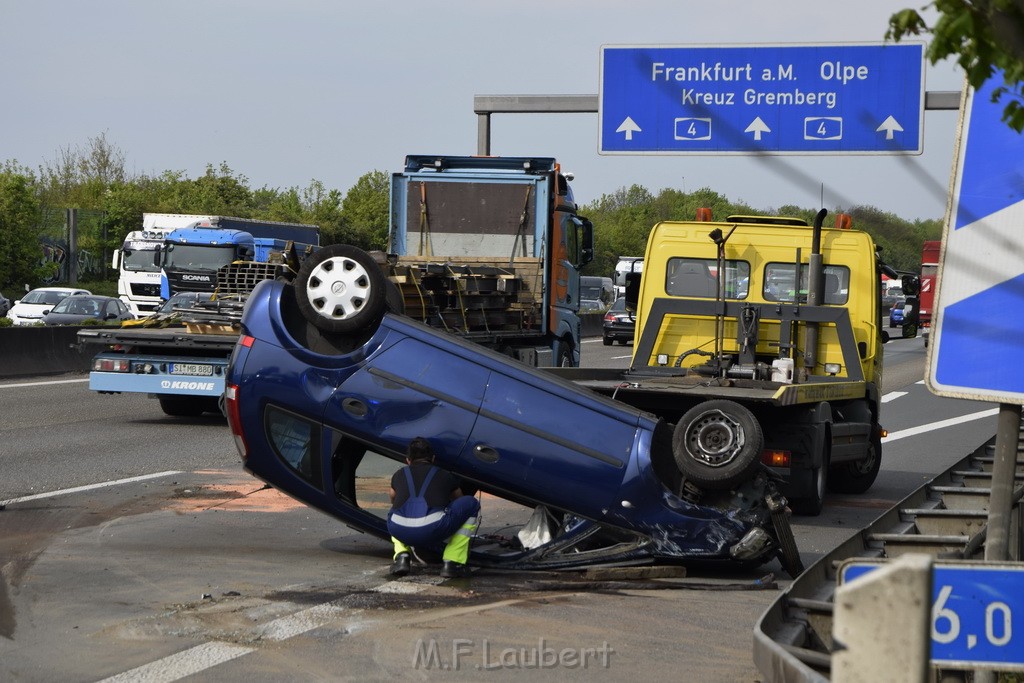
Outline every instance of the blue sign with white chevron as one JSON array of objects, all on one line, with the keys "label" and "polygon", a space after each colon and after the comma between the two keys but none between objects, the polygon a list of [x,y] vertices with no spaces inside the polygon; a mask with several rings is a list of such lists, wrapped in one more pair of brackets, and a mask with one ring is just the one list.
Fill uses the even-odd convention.
[{"label": "blue sign with white chevron", "polygon": [[998,72],[976,92],[969,91],[965,99],[953,179],[953,197],[945,224],[928,371],[929,388],[938,395],[1004,403],[1024,403],[1024,212],[1024,138],[1000,120],[1007,98],[992,103],[992,91],[1003,83],[1003,72]]},{"label": "blue sign with white chevron", "polygon": [[602,46],[599,103],[599,153],[604,154],[920,154],[923,150],[924,73],[924,44],[750,45],[722,46]]}]

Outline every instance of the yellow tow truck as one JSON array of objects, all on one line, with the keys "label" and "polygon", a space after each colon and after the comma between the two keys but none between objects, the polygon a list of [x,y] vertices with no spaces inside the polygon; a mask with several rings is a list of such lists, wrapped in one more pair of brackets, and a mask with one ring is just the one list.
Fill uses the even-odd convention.
[{"label": "yellow tow truck", "polygon": [[810,226],[802,218],[731,216],[720,222],[711,222],[709,210],[701,209],[695,221],[665,221],[654,226],[648,239],[642,273],[630,273],[626,290],[627,307],[635,311],[637,336],[628,370],[564,368],[553,371],[598,392],[656,415],[665,423],[663,450],[671,450],[674,467],[661,463],[661,478],[682,494],[697,500],[707,491],[732,489],[763,464],[780,478],[791,508],[799,514],[819,515],[827,490],[856,494],[869,490],[879,472],[883,429],[879,422],[883,343],[889,339],[881,320],[880,272],[895,273],[882,262],[870,234],[851,228],[849,215],[837,214],[835,227],[825,229],[823,209]]}]

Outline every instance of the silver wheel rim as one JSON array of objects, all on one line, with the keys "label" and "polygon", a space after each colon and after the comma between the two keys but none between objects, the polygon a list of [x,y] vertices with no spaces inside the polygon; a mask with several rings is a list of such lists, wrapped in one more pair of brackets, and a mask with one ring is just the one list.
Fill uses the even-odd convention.
[{"label": "silver wheel rim", "polygon": [[721,467],[731,462],[742,449],[745,442],[742,426],[730,416],[718,409],[703,414],[691,422],[687,432],[687,451],[694,460],[711,467]]},{"label": "silver wheel rim", "polygon": [[313,307],[321,316],[331,320],[346,320],[359,313],[370,295],[370,279],[366,269],[353,259],[344,257],[331,257],[316,266],[312,271],[306,285],[306,297]]}]

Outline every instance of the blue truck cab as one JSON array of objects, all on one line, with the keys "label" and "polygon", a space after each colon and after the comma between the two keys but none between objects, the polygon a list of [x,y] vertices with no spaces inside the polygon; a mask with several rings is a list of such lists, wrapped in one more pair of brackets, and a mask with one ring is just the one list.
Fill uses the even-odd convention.
[{"label": "blue truck cab", "polygon": [[291,242],[300,252],[319,247],[320,233],[318,226],[215,216],[211,219],[198,221],[189,226],[168,232],[157,258],[162,269],[161,282],[161,297],[166,300],[176,293],[190,291],[213,291],[217,285],[217,270],[236,261],[269,263],[275,254],[283,254]]}]

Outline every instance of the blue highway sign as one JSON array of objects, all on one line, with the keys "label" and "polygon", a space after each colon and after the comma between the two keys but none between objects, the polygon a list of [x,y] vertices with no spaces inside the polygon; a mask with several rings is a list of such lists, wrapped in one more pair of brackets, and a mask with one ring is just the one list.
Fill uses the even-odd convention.
[{"label": "blue highway sign", "polygon": [[[931,609],[932,638],[930,658],[933,664],[961,668],[993,668],[1019,671],[1024,665],[1024,564],[998,563],[994,564],[938,562],[933,566],[933,595]],[[842,565],[839,579],[841,583],[854,580],[880,566],[877,562],[855,560]]]},{"label": "blue highway sign", "polygon": [[945,222],[928,371],[928,387],[937,395],[1014,404],[1024,404],[1024,314],[1024,199],[1024,135],[1018,134],[1000,120],[1006,99],[991,103],[992,91],[1003,83],[1003,72],[998,72],[975,93],[966,93],[953,172],[953,197]]},{"label": "blue highway sign", "polygon": [[599,103],[599,153],[609,154],[920,154],[923,150],[924,76],[924,47],[923,43],[879,44],[716,46],[602,46]]}]

